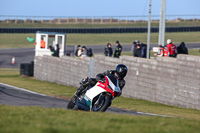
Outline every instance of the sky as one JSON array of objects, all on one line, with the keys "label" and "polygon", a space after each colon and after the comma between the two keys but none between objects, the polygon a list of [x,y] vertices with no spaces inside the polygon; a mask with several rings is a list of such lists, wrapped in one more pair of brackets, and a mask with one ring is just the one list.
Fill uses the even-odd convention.
[{"label": "sky", "polygon": [[[149,0],[0,0],[0,15],[4,15],[35,16],[121,16],[148,15],[148,10]],[[200,0],[166,0],[166,15],[186,15],[199,14],[200,16]],[[159,15],[160,13],[160,0],[152,0],[152,15]]]}]

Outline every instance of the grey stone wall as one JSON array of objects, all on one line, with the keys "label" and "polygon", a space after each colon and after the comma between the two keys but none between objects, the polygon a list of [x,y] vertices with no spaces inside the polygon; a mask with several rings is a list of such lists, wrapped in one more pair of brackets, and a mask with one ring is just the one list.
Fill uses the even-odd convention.
[{"label": "grey stone wall", "polygon": [[[180,55],[176,58],[158,57],[150,60],[141,58],[137,58],[130,56],[123,56],[118,59],[116,58],[112,58],[99,55],[95,55],[95,58],[93,59],[88,58],[78,59],[71,57],[66,56],[59,58],[49,56],[39,57],[35,57],[34,75],[36,79],[45,81],[54,82],[65,85],[78,87],[81,79],[87,76],[93,75],[94,78],[96,74],[103,72],[110,69],[114,69],[119,64],[123,64],[127,65],[128,69],[128,73],[125,79],[127,84],[123,90],[123,96],[128,97],[141,99],[155,102],[189,108],[200,109],[200,57],[198,56]],[[92,60],[95,61],[91,67]]]}]

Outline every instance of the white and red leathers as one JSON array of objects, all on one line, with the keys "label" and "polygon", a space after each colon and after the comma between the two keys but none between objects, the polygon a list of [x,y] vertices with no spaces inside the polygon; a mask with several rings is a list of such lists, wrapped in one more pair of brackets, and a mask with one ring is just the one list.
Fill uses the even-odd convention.
[{"label": "white and red leathers", "polygon": [[177,50],[175,45],[171,43],[170,43],[166,46],[166,50],[168,51],[166,51],[168,54],[168,56],[173,56],[177,54]]}]

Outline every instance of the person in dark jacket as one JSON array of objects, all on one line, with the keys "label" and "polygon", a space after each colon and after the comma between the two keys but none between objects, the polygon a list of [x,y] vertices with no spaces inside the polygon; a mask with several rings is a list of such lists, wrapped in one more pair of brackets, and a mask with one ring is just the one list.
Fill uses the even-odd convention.
[{"label": "person in dark jacket", "polygon": [[134,55],[136,46],[135,48],[136,44],[136,42],[134,41],[132,45],[131,52],[133,53],[133,57]]},{"label": "person in dark jacket", "polygon": [[135,40],[136,45],[135,43],[134,53],[134,57],[141,57],[141,50],[140,41],[139,40]]},{"label": "person in dark jacket", "polygon": [[49,46],[50,52],[51,50],[51,55],[54,56],[56,56],[56,53],[55,49],[51,46]]},{"label": "person in dark jacket", "polygon": [[87,46],[82,46],[82,52],[81,50],[82,54],[81,52],[81,57],[86,56],[87,56],[87,51],[88,51],[86,47]]},{"label": "person in dark jacket", "polygon": [[104,53],[106,57],[107,56],[112,57],[113,53],[113,50],[110,43],[109,42],[105,48],[105,49]]},{"label": "person in dark jacket", "polygon": [[80,57],[81,55],[81,45],[78,45],[76,51],[75,50],[75,55],[76,57]]},{"label": "person in dark jacket", "polygon": [[116,46],[115,50],[114,55],[115,58],[119,58],[119,56],[121,56],[122,47],[119,42],[120,41],[116,41]]},{"label": "person in dark jacket", "polygon": [[59,57],[60,47],[59,49],[59,44],[56,44],[56,57]]},{"label": "person in dark jacket", "polygon": [[141,58],[146,58],[147,46],[146,44],[141,43],[140,47],[141,45]]},{"label": "person in dark jacket", "polygon": [[177,48],[178,55],[179,54],[188,54],[188,50],[187,47],[186,47],[184,42],[182,42]]}]

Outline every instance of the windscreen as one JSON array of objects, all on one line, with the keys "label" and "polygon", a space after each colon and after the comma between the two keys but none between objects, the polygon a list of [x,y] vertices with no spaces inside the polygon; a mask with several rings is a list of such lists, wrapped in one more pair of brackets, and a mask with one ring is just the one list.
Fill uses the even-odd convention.
[{"label": "windscreen", "polygon": [[108,75],[109,78],[115,86],[119,86],[116,84],[118,83],[117,80],[114,75]]}]

